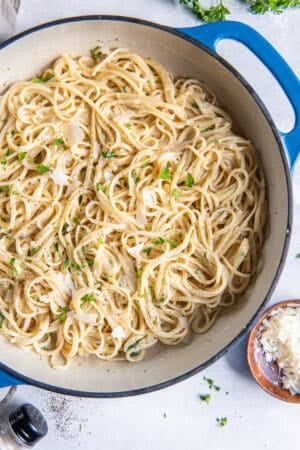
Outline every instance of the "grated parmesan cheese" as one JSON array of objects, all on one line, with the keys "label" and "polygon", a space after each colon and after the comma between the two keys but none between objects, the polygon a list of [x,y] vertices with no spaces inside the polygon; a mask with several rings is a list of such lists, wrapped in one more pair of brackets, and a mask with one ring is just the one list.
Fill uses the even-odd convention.
[{"label": "grated parmesan cheese", "polygon": [[300,393],[300,307],[293,307],[292,305],[285,308],[281,308],[275,311],[263,322],[263,327],[260,342],[264,351],[267,362],[271,362],[276,361],[280,371],[282,384],[284,388],[289,390],[292,394],[296,394]]}]

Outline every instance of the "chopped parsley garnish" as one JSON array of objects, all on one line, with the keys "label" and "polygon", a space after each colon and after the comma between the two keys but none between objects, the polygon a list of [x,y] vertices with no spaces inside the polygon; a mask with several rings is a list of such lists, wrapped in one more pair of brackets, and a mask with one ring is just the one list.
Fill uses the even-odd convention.
[{"label": "chopped parsley garnish", "polygon": [[22,161],[25,159],[27,152],[22,152],[18,154],[18,158],[21,162]]},{"label": "chopped parsley garnish", "polygon": [[1,313],[0,314],[0,328],[2,328],[4,320],[5,320],[5,316]]},{"label": "chopped parsley garnish", "polygon": [[6,153],[6,157],[7,157],[11,156],[14,152],[12,150],[8,148],[8,149]]},{"label": "chopped parsley garnish", "polygon": [[138,339],[136,340],[131,344],[127,347],[127,351],[128,351],[136,347],[142,340],[143,339]]},{"label": "chopped parsley garnish", "polygon": [[3,185],[5,186],[1,186],[0,189],[0,193],[7,192],[9,192],[9,186],[7,185]]},{"label": "chopped parsley garnish", "polygon": [[94,301],[95,299],[94,294],[87,294],[82,297],[81,298],[81,306],[85,303]]},{"label": "chopped parsley garnish", "polygon": [[161,297],[159,300],[160,303],[163,303],[167,300],[166,297]]},{"label": "chopped parsley garnish", "polygon": [[202,255],[198,258],[199,263],[203,265],[207,265],[208,263],[208,252],[206,251],[204,251]]},{"label": "chopped parsley garnish", "polygon": [[74,216],[73,221],[74,223],[78,225],[82,224],[81,223],[76,216],[75,218]]},{"label": "chopped parsley garnish", "polygon": [[15,268],[15,263],[16,259],[14,257],[10,259],[9,264],[11,266],[12,270],[13,277],[17,277],[18,273],[16,267]]},{"label": "chopped parsley garnish", "polygon": [[192,174],[191,173],[187,173],[186,180],[184,184],[186,186],[191,188],[192,186],[193,188],[194,182],[194,178]]},{"label": "chopped parsley garnish", "polygon": [[219,392],[221,389],[221,387],[214,385],[214,387],[215,391]]},{"label": "chopped parsley garnish", "polygon": [[127,123],[125,123],[125,125],[127,128],[131,128],[132,126],[133,125],[129,122]]},{"label": "chopped parsley garnish", "polygon": [[65,270],[67,270],[72,267],[72,263],[71,259],[67,258],[66,258],[64,262],[64,266]]},{"label": "chopped parsley garnish", "polygon": [[135,173],[133,173],[132,176],[134,183],[137,184],[140,180],[139,176]]},{"label": "chopped parsley garnish", "polygon": [[37,170],[39,174],[42,174],[50,171],[50,167],[46,166],[42,164],[38,164],[37,166]]},{"label": "chopped parsley garnish", "polygon": [[141,268],[137,270],[137,278],[140,278],[142,274],[144,269],[142,268]]},{"label": "chopped parsley garnish", "polygon": [[212,126],[210,127],[208,127],[201,131],[205,132],[210,131],[211,131],[215,128]]},{"label": "chopped parsley garnish", "polygon": [[59,310],[58,311],[56,317],[57,320],[62,323],[65,321],[67,312],[71,311],[69,307],[61,307],[57,309]]},{"label": "chopped parsley garnish", "polygon": [[195,102],[193,102],[192,105],[192,107],[197,108],[199,108],[198,104]]},{"label": "chopped parsley garnish", "polygon": [[152,249],[152,247],[147,247],[142,250],[142,251],[148,255],[149,255]]},{"label": "chopped parsley garnish", "polygon": [[176,248],[177,246],[176,242],[174,240],[168,239],[166,241],[170,246],[172,249]]},{"label": "chopped parsley garnish", "polygon": [[102,56],[102,52],[100,47],[98,46],[96,46],[96,47],[90,50],[91,56],[96,59],[98,59]]},{"label": "chopped parsley garnish", "polygon": [[169,166],[165,166],[162,170],[160,174],[159,178],[163,180],[170,180],[171,178],[171,173],[170,168]]},{"label": "chopped parsley garnish", "polygon": [[39,251],[40,247],[39,246],[31,248],[30,253],[31,251],[31,255],[34,255]]},{"label": "chopped parsley garnish", "polygon": [[10,134],[11,136],[12,137],[13,137],[18,133],[14,130],[15,129],[11,130]]},{"label": "chopped parsley garnish", "polygon": [[105,158],[111,158],[116,157],[115,153],[112,151],[108,151],[106,152],[102,152],[102,156]]},{"label": "chopped parsley garnish", "polygon": [[124,84],[122,87],[123,92],[126,92],[127,88],[126,84],[125,86]]},{"label": "chopped parsley garnish", "polygon": [[211,395],[209,394],[200,394],[199,396],[200,400],[205,402],[208,403],[209,403],[211,399]]},{"label": "chopped parsley garnish", "polygon": [[106,187],[104,186],[100,183],[96,183],[96,190],[99,191],[103,192],[104,194],[106,191]]},{"label": "chopped parsley garnish", "polygon": [[158,238],[152,241],[153,244],[156,245],[160,245],[165,243],[165,239],[164,239],[161,237]]},{"label": "chopped parsley garnish", "polygon": [[216,418],[216,420],[218,424],[220,427],[224,427],[228,422],[228,421],[227,417],[222,417],[220,418]]},{"label": "chopped parsley garnish", "polygon": [[44,77],[36,77],[31,80],[34,83],[45,83],[52,79],[54,76],[53,74],[49,74]]},{"label": "chopped parsley garnish", "polygon": [[175,188],[172,192],[171,196],[175,198],[175,199],[179,198],[181,194],[180,190],[176,189]]},{"label": "chopped parsley garnish", "polygon": [[64,145],[65,143],[64,139],[62,138],[56,138],[54,141],[54,145]]},{"label": "chopped parsley garnish", "polygon": [[151,162],[152,161],[148,160],[140,166],[140,168],[144,168],[148,167],[151,163]]}]

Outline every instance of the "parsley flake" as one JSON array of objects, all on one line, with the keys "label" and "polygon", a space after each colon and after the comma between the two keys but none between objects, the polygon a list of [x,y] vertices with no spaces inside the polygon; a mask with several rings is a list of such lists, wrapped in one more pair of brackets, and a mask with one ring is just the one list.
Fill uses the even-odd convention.
[{"label": "parsley flake", "polygon": [[44,77],[36,77],[31,80],[34,83],[45,83],[52,79],[54,76],[54,74],[49,74]]},{"label": "parsley flake", "polygon": [[172,192],[171,196],[176,199],[180,197],[181,193],[180,190],[176,189],[175,188]]},{"label": "parsley flake", "polygon": [[211,399],[211,395],[209,394],[200,394],[199,396],[200,400],[204,402],[209,403]]},{"label": "parsley flake", "polygon": [[64,145],[65,143],[64,139],[62,138],[56,138],[54,141],[54,145]]},{"label": "parsley flake", "polygon": [[17,277],[18,273],[16,267],[15,268],[15,263],[16,259],[14,257],[10,259],[9,264],[11,266],[12,270],[13,277]]},{"label": "parsley flake", "polygon": [[191,173],[187,173],[186,180],[184,184],[186,186],[191,188],[192,186],[193,188],[194,182],[194,178],[192,174]]},{"label": "parsley flake", "polygon": [[220,427],[224,427],[228,422],[228,421],[227,417],[222,417],[220,418],[216,418],[216,420],[218,424]]},{"label": "parsley flake", "polygon": [[114,152],[110,150],[111,151],[103,152],[102,151],[102,156],[105,158],[111,158],[116,157],[116,156]]},{"label": "parsley flake", "polygon": [[169,166],[165,166],[162,170],[160,174],[159,178],[163,180],[170,180],[171,178],[171,173],[170,168]]},{"label": "parsley flake", "polygon": [[18,154],[18,159],[21,161],[23,161],[25,158],[27,154],[27,152],[22,152]]},{"label": "parsley flake", "polygon": [[148,255],[151,253],[152,247],[147,247],[142,250],[142,251]]},{"label": "parsley flake", "polygon": [[100,183],[96,183],[96,190],[99,191],[103,192],[104,194],[106,191],[106,187],[104,186]]},{"label": "parsley flake", "polygon": [[50,167],[46,166],[42,164],[38,164],[37,166],[37,170],[39,174],[42,174],[50,171]]},{"label": "parsley flake", "polygon": [[57,312],[56,319],[61,323],[63,323],[65,321],[67,312],[71,311],[69,307],[59,307]]}]

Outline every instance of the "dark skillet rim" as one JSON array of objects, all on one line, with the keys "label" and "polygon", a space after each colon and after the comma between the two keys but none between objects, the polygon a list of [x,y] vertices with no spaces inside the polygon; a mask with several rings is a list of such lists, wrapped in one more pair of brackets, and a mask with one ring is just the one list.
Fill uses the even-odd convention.
[{"label": "dark skillet rim", "polygon": [[225,60],[206,46],[200,42],[175,29],[159,24],[153,22],[131,17],[110,15],[81,15],[83,16],[69,17],[44,23],[26,30],[16,35],[0,44],[0,51],[11,44],[35,32],[66,23],[90,21],[116,21],[134,23],[158,29],[174,35],[183,39],[199,47],[213,57],[230,71],[243,85],[254,99],[260,109],[264,115],[272,131],[274,137],[277,143],[284,168],[288,194],[287,229],[284,245],[279,264],[270,287],[260,307],[236,337],[234,338],[215,355],[193,369],[178,376],[157,384],[146,387],[117,392],[89,392],[54,386],[23,375],[0,362],[0,368],[9,374],[24,382],[37,387],[51,391],[68,395],[92,398],[110,398],[132,396],[149,393],[155,391],[168,387],[185,380],[198,373],[212,364],[228,352],[228,351],[234,344],[238,344],[255,322],[269,300],[276,286],[282,271],[289,247],[292,223],[293,203],[291,179],[287,158],[279,133],[270,115],[263,102],[256,92],[238,71]]}]

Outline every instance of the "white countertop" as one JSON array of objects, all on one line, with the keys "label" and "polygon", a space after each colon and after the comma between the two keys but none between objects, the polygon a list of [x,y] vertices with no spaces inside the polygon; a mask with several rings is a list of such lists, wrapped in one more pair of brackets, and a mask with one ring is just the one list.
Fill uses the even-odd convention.
[{"label": "white countertop", "polygon": [[[79,448],[93,450],[140,450],[165,449],[166,445],[173,450],[235,450],[292,449],[297,448],[300,406],[285,404],[264,393],[251,378],[245,359],[245,339],[216,363],[201,373],[175,386],[153,393],[137,397],[117,399],[88,399],[67,397],[26,386],[18,387],[15,402],[29,401],[41,409],[47,418],[50,434],[35,448],[46,450],[66,450]],[[17,32],[52,19],[81,14],[114,14],[138,17],[177,27],[197,25],[197,19],[174,0],[78,0],[74,1],[52,0],[22,0],[17,26]],[[224,0],[233,12],[229,19],[243,21],[255,28],[273,44],[300,77],[300,9],[286,12],[282,15],[253,16],[239,0]],[[289,109],[276,91],[270,88],[266,77],[238,46],[231,48],[222,44],[222,54],[229,58],[257,89],[281,128],[287,128],[291,120]],[[284,271],[270,302],[300,297],[300,260],[294,256],[300,251],[300,164],[297,165],[293,178],[294,198],[294,221],[291,244]],[[199,394],[208,393],[207,384],[203,379],[204,375],[213,379],[222,388],[220,392],[213,392],[211,402],[207,404],[199,400]],[[222,428],[217,426],[216,417],[228,417],[228,424]],[[5,392],[4,388],[0,393],[0,399]]]}]

